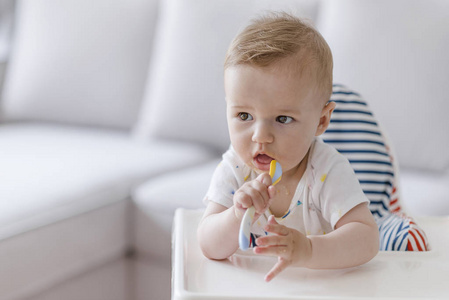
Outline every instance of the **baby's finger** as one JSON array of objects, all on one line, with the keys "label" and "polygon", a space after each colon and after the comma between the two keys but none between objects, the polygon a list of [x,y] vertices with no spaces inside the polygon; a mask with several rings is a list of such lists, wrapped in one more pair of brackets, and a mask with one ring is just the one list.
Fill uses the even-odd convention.
[{"label": "baby's finger", "polygon": [[262,183],[267,187],[268,187],[272,184],[272,180],[268,173],[263,173],[259,175],[256,179],[258,181]]},{"label": "baby's finger", "polygon": [[287,241],[285,236],[275,235],[270,235],[268,236],[263,236],[256,239],[256,244],[259,246],[267,247],[268,246],[287,246]]},{"label": "baby's finger", "polygon": [[[243,186],[238,190],[237,191],[234,196],[237,203],[240,203],[243,208],[248,208],[254,205],[254,201],[258,198],[263,197],[258,189],[251,184],[248,184]],[[263,185],[260,183],[256,183],[256,185]]]},{"label": "baby's finger", "polygon": [[276,220],[274,216],[275,215],[270,215],[268,219],[268,224],[279,224]]},{"label": "baby's finger", "polygon": [[267,187],[262,183],[258,181],[255,181],[252,186],[252,190],[250,194],[253,198],[252,199],[253,205],[255,206],[256,210],[258,213],[262,213],[267,209],[268,205],[269,198],[268,191]]},{"label": "baby's finger", "polygon": [[276,186],[271,186],[273,185],[269,186],[268,191],[269,198],[272,199],[275,197],[277,191],[275,187]]},{"label": "baby's finger", "polygon": [[269,271],[265,277],[265,281],[268,282],[270,281],[281,272],[289,265],[289,262],[286,260],[282,258],[279,258],[279,259],[275,266]]},{"label": "baby's finger", "polygon": [[253,204],[252,198],[250,194],[242,189],[236,192],[234,196],[234,201],[236,202],[237,206],[245,209],[251,207]]},{"label": "baby's finger", "polygon": [[253,249],[253,252],[258,255],[271,256],[273,256],[281,258],[288,258],[290,255],[290,251],[289,251],[287,246],[266,246],[266,247],[257,245],[258,246]]},{"label": "baby's finger", "polygon": [[252,190],[248,192],[251,197],[252,205],[254,206],[257,213],[262,213],[265,211],[266,207],[264,199],[264,196],[260,191],[253,189]]},{"label": "baby's finger", "polygon": [[264,228],[265,231],[279,235],[283,236],[287,236],[290,232],[289,228],[283,225],[277,224],[279,223],[273,224],[269,222]]}]

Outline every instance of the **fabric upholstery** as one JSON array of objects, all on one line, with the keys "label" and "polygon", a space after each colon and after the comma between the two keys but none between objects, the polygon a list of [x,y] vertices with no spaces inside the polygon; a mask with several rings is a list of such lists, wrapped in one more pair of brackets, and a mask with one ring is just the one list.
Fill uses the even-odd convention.
[{"label": "fabric upholstery", "polygon": [[[224,152],[230,144],[226,125],[225,100],[223,85],[223,65],[226,51],[234,36],[256,15],[270,9],[286,11],[315,20],[319,2],[291,0],[274,1],[268,0],[245,0],[244,3],[240,0],[216,1],[202,0],[164,0],[161,5],[160,26],[156,33],[154,54],[152,59],[153,65],[149,77],[146,96],[139,120],[135,128],[137,139],[146,140],[157,137],[193,141],[208,145]],[[166,126],[168,121],[171,126]]]},{"label": "fabric upholstery", "polygon": [[424,231],[410,218],[406,216],[402,209],[398,187],[397,159],[393,153],[391,145],[369,106],[359,94],[341,85],[334,85],[333,92],[330,100],[336,103],[336,107],[331,118],[330,126],[322,136],[324,141],[333,146],[349,160],[365,194],[370,201],[370,209],[378,224],[380,235],[380,250],[392,250],[423,251],[428,249],[428,242]]},{"label": "fabric upholstery", "polygon": [[430,3],[426,0],[407,1],[371,0],[364,1],[352,0],[324,0],[321,7],[318,27],[331,48],[334,60],[334,82],[343,83],[351,88],[361,92],[388,132],[391,140],[395,141],[395,148],[402,171],[406,168],[431,171],[449,172],[449,136],[447,132],[449,121],[447,117],[449,88],[447,81],[449,77],[449,61],[446,46],[449,42],[449,2],[445,0],[434,0]]},{"label": "fabric upholstery", "polygon": [[209,160],[214,154],[197,145],[178,142],[156,142],[141,144],[134,142],[126,133],[110,130],[33,124],[5,124],[0,127],[0,164],[1,168],[0,177],[0,209],[0,240],[56,222],[75,215],[126,199],[134,186],[156,174],[178,170]]},{"label": "fabric upholstery", "polygon": [[17,2],[13,45],[4,85],[1,106],[1,117],[3,121],[42,121],[129,129],[135,123],[142,98],[152,46],[152,39],[156,20],[157,0],[132,0],[124,2],[117,0],[64,0],[25,0]]}]

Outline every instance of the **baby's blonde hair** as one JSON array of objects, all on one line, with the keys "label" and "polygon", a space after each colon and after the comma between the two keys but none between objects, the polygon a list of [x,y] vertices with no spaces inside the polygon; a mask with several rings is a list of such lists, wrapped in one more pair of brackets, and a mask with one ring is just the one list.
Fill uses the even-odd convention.
[{"label": "baby's blonde hair", "polygon": [[328,101],[332,92],[332,79],[333,61],[331,51],[327,43],[318,31],[310,24],[296,17],[284,12],[277,12],[268,14],[253,20],[247,27],[234,38],[226,54],[224,66],[225,70],[230,67],[245,64],[260,67],[269,67],[285,58],[294,57],[297,63],[292,66],[295,70],[301,74],[306,70],[315,76],[316,87],[321,97]]}]

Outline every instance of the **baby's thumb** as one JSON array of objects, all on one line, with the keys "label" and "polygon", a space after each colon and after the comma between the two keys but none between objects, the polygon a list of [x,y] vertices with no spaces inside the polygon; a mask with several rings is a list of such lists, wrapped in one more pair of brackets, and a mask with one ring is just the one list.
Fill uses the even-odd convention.
[{"label": "baby's thumb", "polygon": [[275,218],[274,215],[270,215],[268,219],[268,224],[278,224],[278,223]]},{"label": "baby's thumb", "polygon": [[268,192],[270,199],[274,198],[276,194],[277,191],[275,186],[272,185],[268,187]]},{"label": "baby's thumb", "polygon": [[272,184],[272,180],[270,176],[268,175],[270,174],[264,173],[262,174],[260,174],[257,178],[257,180],[267,186],[267,187],[271,185]]}]

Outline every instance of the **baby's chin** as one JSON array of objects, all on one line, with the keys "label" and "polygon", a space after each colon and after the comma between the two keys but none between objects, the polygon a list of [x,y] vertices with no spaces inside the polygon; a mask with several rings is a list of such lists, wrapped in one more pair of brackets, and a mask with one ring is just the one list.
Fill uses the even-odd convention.
[{"label": "baby's chin", "polygon": [[266,170],[261,170],[252,165],[249,165],[250,168],[258,175],[266,173],[267,174],[270,172]]},{"label": "baby's chin", "polygon": [[252,168],[253,171],[259,175],[264,173],[265,172],[256,168]]}]

